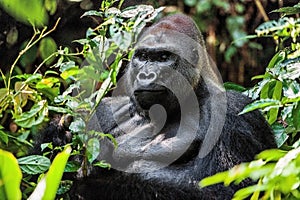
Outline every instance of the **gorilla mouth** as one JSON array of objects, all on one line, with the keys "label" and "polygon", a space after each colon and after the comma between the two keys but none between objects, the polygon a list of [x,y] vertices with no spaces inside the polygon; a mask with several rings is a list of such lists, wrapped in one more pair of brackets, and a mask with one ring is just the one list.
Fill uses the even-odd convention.
[{"label": "gorilla mouth", "polygon": [[137,89],[139,90],[135,90],[134,93],[135,96],[145,94],[149,94],[147,93],[151,94],[154,94],[159,93],[157,94],[162,93],[166,93],[167,90],[165,89]]},{"label": "gorilla mouth", "polygon": [[166,97],[168,96],[168,92],[166,88],[159,88],[155,89],[151,88],[152,89],[147,88],[143,88],[134,91],[134,95],[135,99],[142,109],[147,110],[149,110],[152,105],[157,104],[164,104],[167,98]]}]

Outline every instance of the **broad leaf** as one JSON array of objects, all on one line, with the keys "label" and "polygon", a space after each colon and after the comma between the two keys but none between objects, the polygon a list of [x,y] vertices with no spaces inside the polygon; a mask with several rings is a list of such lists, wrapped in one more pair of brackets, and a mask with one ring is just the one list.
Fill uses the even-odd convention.
[{"label": "broad leaf", "polygon": [[87,149],[87,156],[89,163],[91,163],[95,160],[96,160],[100,152],[100,144],[99,139],[95,138],[92,138],[88,140]]},{"label": "broad leaf", "polygon": [[248,105],[244,108],[242,112],[239,113],[239,115],[247,113],[254,110],[263,108],[271,106],[281,106],[281,102],[277,100],[269,99],[261,99],[263,100],[258,100]]},{"label": "broad leaf", "polygon": [[43,173],[49,169],[51,163],[49,159],[46,157],[38,155],[30,155],[32,156],[23,157],[18,159],[18,160],[20,167],[24,173],[29,174],[36,174]]},{"label": "broad leaf", "polygon": [[22,174],[17,161],[13,154],[11,153],[0,149],[0,199],[16,200],[20,200],[21,198],[21,194],[20,185],[22,177]]}]

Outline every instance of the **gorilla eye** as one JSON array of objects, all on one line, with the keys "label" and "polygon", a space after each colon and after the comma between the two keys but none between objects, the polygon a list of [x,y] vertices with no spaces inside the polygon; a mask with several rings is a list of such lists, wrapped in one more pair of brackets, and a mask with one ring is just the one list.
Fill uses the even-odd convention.
[{"label": "gorilla eye", "polygon": [[165,54],[164,54],[160,57],[163,59],[167,59],[169,57]]},{"label": "gorilla eye", "polygon": [[141,61],[146,61],[148,56],[147,55],[145,52],[140,52],[136,54],[136,57]]},{"label": "gorilla eye", "polygon": [[173,53],[165,51],[163,52],[158,52],[159,56],[158,55],[159,61],[164,62],[169,60],[172,54]]}]

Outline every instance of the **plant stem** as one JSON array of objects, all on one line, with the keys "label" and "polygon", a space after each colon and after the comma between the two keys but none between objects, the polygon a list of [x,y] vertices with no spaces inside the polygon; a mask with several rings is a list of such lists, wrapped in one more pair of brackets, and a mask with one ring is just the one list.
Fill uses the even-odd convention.
[{"label": "plant stem", "polygon": [[264,21],[269,21],[269,19],[260,1],[261,0],[255,0],[255,3],[258,9],[262,15],[264,19]]},{"label": "plant stem", "polygon": [[[40,34],[34,27],[34,34],[30,40],[27,44],[25,48],[19,52],[18,56],[15,60],[11,67],[9,74],[7,86],[8,90],[10,87],[11,79],[13,71],[15,67],[22,55],[23,55],[32,47],[37,43],[43,38],[48,35],[55,30],[60,20],[60,18],[59,17],[55,24],[53,28],[47,32],[45,34],[45,32],[47,28],[48,27],[44,27]],[[38,34],[40,36],[36,39],[35,39]]]}]

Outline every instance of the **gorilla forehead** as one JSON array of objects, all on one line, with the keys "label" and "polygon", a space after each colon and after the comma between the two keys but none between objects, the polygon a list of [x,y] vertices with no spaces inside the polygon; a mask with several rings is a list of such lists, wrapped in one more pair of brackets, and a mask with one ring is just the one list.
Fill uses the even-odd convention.
[{"label": "gorilla forehead", "polygon": [[145,33],[141,36],[139,41],[135,47],[136,50],[140,50],[143,49],[149,51],[168,51],[173,53],[184,59],[189,62],[192,66],[197,67],[201,67],[199,61],[205,59],[205,48],[198,43],[197,41],[185,34],[169,29],[162,28],[157,32],[152,33],[147,31],[148,34]]}]

